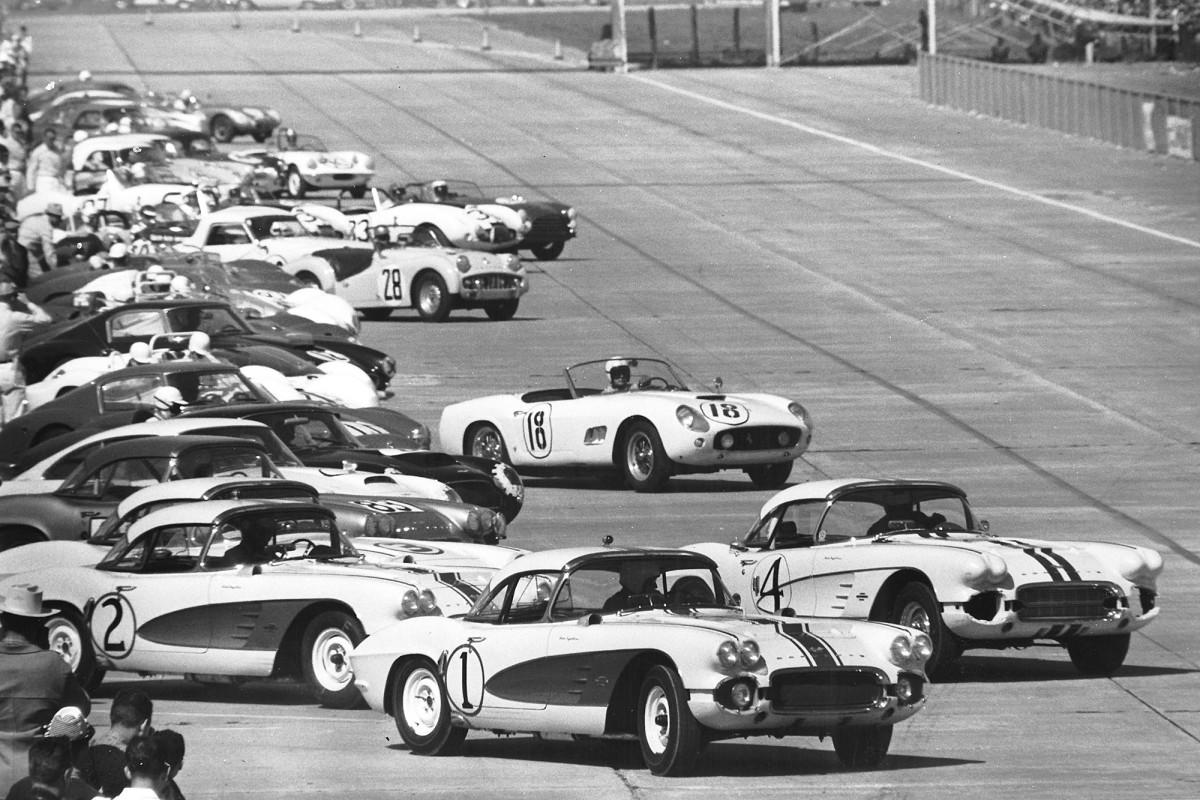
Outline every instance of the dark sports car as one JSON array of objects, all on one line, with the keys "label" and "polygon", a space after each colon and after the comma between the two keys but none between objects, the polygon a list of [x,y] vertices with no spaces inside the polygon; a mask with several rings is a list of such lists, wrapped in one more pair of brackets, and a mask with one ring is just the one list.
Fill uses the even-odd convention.
[{"label": "dark sports car", "polygon": [[183,415],[235,417],[264,423],[277,434],[307,467],[341,468],[347,461],[363,472],[395,472],[438,480],[456,490],[464,502],[492,509],[502,514],[510,523],[523,507],[524,485],[518,474],[509,466],[489,459],[471,456],[457,456],[425,450],[405,452],[363,448],[341,422],[340,411],[325,405],[301,402],[287,402],[268,405],[236,404],[218,408],[206,407]]},{"label": "dark sports car", "polygon": [[231,403],[265,403],[273,401],[253,385],[233,365],[208,362],[175,361],[127,367],[108,373],[14,419],[0,430],[0,460],[13,463],[29,448],[75,430],[87,428],[92,432],[127,424],[145,416],[151,406],[153,393],[159,387],[169,385],[179,389],[185,401],[204,408]]},{"label": "dark sports car", "polygon": [[432,436],[429,427],[397,410],[381,406],[354,409],[339,408],[341,420],[359,446],[370,449],[387,450],[427,450],[431,448]]},{"label": "dark sports car", "polygon": [[558,202],[529,200],[519,195],[504,197],[489,197],[474,182],[459,180],[439,180],[393,186],[391,193],[396,202],[418,202],[450,204],[462,207],[481,204],[498,204],[525,211],[532,226],[519,245],[519,249],[529,250],[538,260],[553,260],[561,254],[567,240],[576,237],[577,213],[573,207]]},{"label": "dark sports car", "polygon": [[267,319],[256,320],[261,329],[256,330],[225,302],[199,300],[160,300],[135,303],[104,309],[91,316],[62,321],[27,338],[22,348],[21,361],[28,382],[40,381],[60,364],[80,356],[101,355],[112,350],[127,352],[131,344],[162,334],[201,331],[209,335],[214,348],[240,344],[269,344],[292,350],[313,363],[346,362],[359,367],[369,375],[378,390],[384,390],[395,372],[395,360],[386,354],[346,338],[322,337],[318,340],[310,334],[289,331]]}]

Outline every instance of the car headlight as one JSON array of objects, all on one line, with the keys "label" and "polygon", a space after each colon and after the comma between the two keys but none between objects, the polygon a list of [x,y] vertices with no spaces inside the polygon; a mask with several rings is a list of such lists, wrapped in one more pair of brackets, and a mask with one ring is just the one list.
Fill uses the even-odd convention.
[{"label": "car headlight", "polygon": [[469,257],[464,254],[459,254],[456,258],[455,265],[459,272],[464,274],[470,271],[471,267],[471,263]]},{"label": "car headlight", "polygon": [[368,170],[374,170],[374,156],[365,156],[362,161],[363,165],[363,169]]},{"label": "car headlight", "polygon": [[418,592],[413,589],[408,589],[401,599],[401,610],[404,616],[410,617],[426,615],[440,615],[441,611],[431,590],[425,589]]},{"label": "car headlight", "polygon": [[931,639],[926,633],[919,633],[914,637],[912,647],[913,657],[923,663],[927,661],[933,655],[933,644]]},{"label": "car headlight", "polygon": [[573,207],[568,207],[563,213],[565,214],[568,220],[575,221],[577,218],[577,210]]},{"label": "car headlight", "polygon": [[481,533],[483,527],[480,513],[478,509],[472,508],[468,513],[464,526],[467,531],[473,534],[477,534]]},{"label": "car headlight", "polygon": [[316,170],[319,164],[318,159],[314,158],[309,158],[306,165],[308,170],[311,171]]},{"label": "car headlight", "polygon": [[898,635],[893,640],[890,647],[890,660],[899,667],[907,664],[911,661],[913,654],[911,640],[905,635]]},{"label": "car headlight", "polygon": [[812,430],[812,423],[811,418],[804,406],[797,402],[789,402],[788,411],[798,418],[807,429]]},{"label": "car headlight", "polygon": [[716,654],[718,663],[725,669],[743,668],[750,669],[757,668],[762,661],[759,647],[756,641],[747,638],[739,644],[731,640],[724,641],[719,646]]},{"label": "car headlight", "polygon": [[520,270],[522,266],[521,261],[518,255],[514,253],[508,253],[507,258],[506,265],[509,270],[515,272]]},{"label": "car headlight", "polygon": [[990,553],[979,553],[968,558],[962,569],[962,580],[965,585],[978,589],[987,589],[1002,584],[1008,576],[1007,565],[1003,559]]},{"label": "car headlight", "polygon": [[461,497],[457,491],[447,485],[444,492],[446,501],[456,503],[462,503],[463,501]]},{"label": "car headlight", "polygon": [[696,432],[706,432],[710,429],[707,421],[698,411],[687,405],[680,405],[676,411],[676,416],[681,425],[689,430]]}]

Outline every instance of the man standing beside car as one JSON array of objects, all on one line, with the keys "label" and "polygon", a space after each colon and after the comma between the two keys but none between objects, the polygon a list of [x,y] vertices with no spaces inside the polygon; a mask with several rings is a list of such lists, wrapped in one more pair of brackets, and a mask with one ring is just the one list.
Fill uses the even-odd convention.
[{"label": "man standing beside car", "polygon": [[41,308],[29,302],[18,293],[16,285],[5,277],[0,277],[0,428],[22,412],[25,402],[25,381],[23,371],[19,362],[20,344],[24,335],[38,325],[51,323],[51,317]]}]

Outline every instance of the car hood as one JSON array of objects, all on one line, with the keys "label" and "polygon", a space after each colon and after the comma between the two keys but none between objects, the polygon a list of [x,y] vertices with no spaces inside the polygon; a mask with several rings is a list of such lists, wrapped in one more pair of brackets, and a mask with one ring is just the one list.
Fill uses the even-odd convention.
[{"label": "car hood", "polygon": [[13,574],[58,567],[73,567],[90,566],[99,562],[110,548],[103,546],[93,545],[83,541],[48,541],[28,544],[0,552],[0,578]]},{"label": "car hood", "polygon": [[417,497],[444,500],[451,496],[449,487],[439,481],[413,476],[398,474],[381,474],[342,469],[314,467],[281,467],[280,471],[286,478],[307,483],[321,493],[359,494],[396,497]]}]

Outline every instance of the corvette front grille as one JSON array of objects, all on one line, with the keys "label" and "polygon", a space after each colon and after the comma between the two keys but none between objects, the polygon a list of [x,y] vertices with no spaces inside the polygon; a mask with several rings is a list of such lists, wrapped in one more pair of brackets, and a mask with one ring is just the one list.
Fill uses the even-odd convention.
[{"label": "corvette front grille", "polygon": [[[716,449],[735,451],[772,450],[795,446],[800,440],[802,431],[798,428],[781,426],[734,427],[716,437],[714,445]],[[733,440],[731,446],[724,446],[722,440],[727,434],[732,434]]]},{"label": "corvette front grille", "polygon": [[1067,582],[1063,583],[1050,583],[1028,584],[1017,588],[1015,609],[1020,620],[1058,620],[1107,619],[1118,611],[1122,595],[1114,584],[1104,583]]},{"label": "corvette front grille", "polygon": [[884,701],[886,690],[882,674],[872,668],[850,668],[784,670],[774,673],[768,692],[773,706],[777,711],[798,712],[854,712],[876,707]]}]

